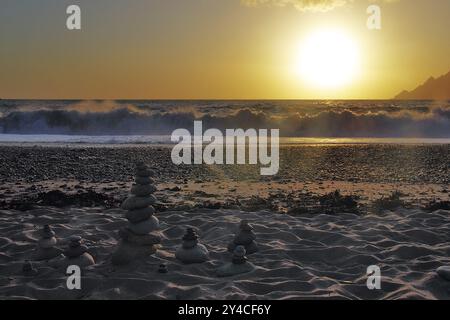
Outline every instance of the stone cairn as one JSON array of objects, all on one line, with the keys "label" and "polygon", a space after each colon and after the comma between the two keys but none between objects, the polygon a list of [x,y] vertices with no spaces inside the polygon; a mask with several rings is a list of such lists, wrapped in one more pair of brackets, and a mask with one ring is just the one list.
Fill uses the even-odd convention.
[{"label": "stone cairn", "polygon": [[34,260],[39,261],[46,260],[50,260],[57,257],[61,255],[62,251],[58,248],[56,246],[58,242],[55,236],[55,232],[51,228],[49,225],[45,225],[40,232],[41,238],[38,242],[36,250],[34,257]]},{"label": "stone cairn", "polygon": [[209,258],[209,253],[206,247],[198,242],[198,236],[193,228],[188,228],[185,234],[182,239],[183,243],[177,250],[175,255],[177,259],[186,264],[201,263],[206,262]]},{"label": "stone cairn", "polygon": [[112,256],[112,263],[116,265],[125,265],[136,259],[144,258],[156,252],[156,245],[160,243],[161,239],[158,232],[159,226],[159,220],[154,216],[155,210],[152,205],[157,201],[153,194],[156,190],[153,178],[154,174],[143,162],[137,163],[135,184],[131,187],[131,195],[126,199],[122,205],[122,209],[127,210],[126,217],[129,222],[128,226],[119,231],[121,240],[117,249]]},{"label": "stone cairn", "polygon": [[90,266],[96,264],[93,258],[88,252],[88,246],[84,245],[81,237],[77,236],[71,236],[69,239],[69,245],[68,249],[64,253],[65,257],[66,255],[65,265],[76,265],[81,268]]},{"label": "stone cairn", "polygon": [[239,245],[235,249],[233,253],[232,260],[231,262],[224,265],[217,270],[217,276],[222,277],[227,277],[249,272],[255,269],[254,265],[247,261],[246,255],[246,251],[244,246]]},{"label": "stone cairn", "polygon": [[256,240],[256,236],[253,231],[253,227],[246,220],[242,220],[240,224],[239,231],[232,242],[228,246],[228,251],[233,252],[237,246],[244,246],[248,255],[258,251],[258,247],[255,241]]}]

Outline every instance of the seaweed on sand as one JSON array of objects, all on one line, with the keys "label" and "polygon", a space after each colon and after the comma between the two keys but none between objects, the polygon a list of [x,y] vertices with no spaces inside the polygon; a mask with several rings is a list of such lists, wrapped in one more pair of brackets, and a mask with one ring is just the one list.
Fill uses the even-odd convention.
[{"label": "seaweed on sand", "polygon": [[291,203],[290,208],[288,211],[289,214],[302,214],[309,213],[320,214],[320,213],[324,214],[351,213],[360,214],[359,206],[358,202],[359,198],[357,195],[342,195],[339,189],[335,191],[324,195],[318,196],[311,196],[310,199],[302,199],[308,201],[298,201]]},{"label": "seaweed on sand", "polygon": [[61,208],[70,206],[83,207],[97,207],[95,206],[110,208],[118,207],[121,202],[119,199],[91,190],[75,193],[66,193],[59,190],[54,190],[46,192],[42,192],[36,195],[25,197],[19,199],[15,198],[8,202],[4,201],[0,204],[0,208],[5,209],[10,209],[22,211],[26,211],[34,209],[37,206],[49,206]]},{"label": "seaweed on sand", "polygon": [[321,196],[319,196],[319,201],[320,205],[325,212],[334,214],[339,212],[354,213],[359,213],[357,199],[358,201],[359,197],[355,195],[342,195],[339,189],[335,191]]},{"label": "seaweed on sand", "polygon": [[383,197],[379,199],[376,199],[373,203],[373,208],[379,212],[387,210],[394,210],[400,207],[405,207],[405,202],[400,198],[404,195],[402,193],[398,191],[394,191],[387,197]]},{"label": "seaweed on sand", "polygon": [[428,203],[428,204],[421,208],[425,211],[429,212],[433,212],[439,210],[450,210],[450,201],[437,201],[435,200]]}]

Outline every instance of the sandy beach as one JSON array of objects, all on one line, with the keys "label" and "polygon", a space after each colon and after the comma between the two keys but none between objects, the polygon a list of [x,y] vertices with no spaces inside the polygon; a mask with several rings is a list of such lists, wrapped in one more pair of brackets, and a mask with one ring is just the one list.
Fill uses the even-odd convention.
[{"label": "sandy beach", "polygon": [[[260,177],[255,166],[174,166],[170,160],[170,148],[163,146],[92,147],[80,146],[1,146],[0,158],[3,164],[0,170],[1,191],[0,200],[0,296],[4,299],[320,299],[450,299],[449,283],[436,274],[436,268],[450,264],[449,166],[450,149],[449,145],[420,145],[412,146],[362,145],[282,146],[280,174],[274,178]],[[111,265],[111,255],[118,241],[118,230],[126,225],[125,212],[119,206],[130,192],[135,161],[143,161],[156,171],[156,215],[160,221],[162,241],[156,254],[127,266],[118,267]],[[84,272],[81,291],[66,290],[66,274],[44,262],[33,263],[39,274],[30,278],[21,272],[24,261],[29,260],[39,238],[39,230],[46,224],[51,224],[62,249],[67,245],[69,236],[76,235],[83,237],[97,263]],[[226,249],[242,219],[248,220],[254,228],[260,250],[247,258],[257,267],[252,272],[228,278],[217,278],[216,269],[232,257]],[[210,253],[210,260],[202,264],[184,265],[175,258],[174,254],[187,227],[193,227]],[[370,265],[379,265],[383,278],[381,290],[368,290],[366,268]],[[157,272],[160,263],[166,264],[169,271],[166,275]]]}]

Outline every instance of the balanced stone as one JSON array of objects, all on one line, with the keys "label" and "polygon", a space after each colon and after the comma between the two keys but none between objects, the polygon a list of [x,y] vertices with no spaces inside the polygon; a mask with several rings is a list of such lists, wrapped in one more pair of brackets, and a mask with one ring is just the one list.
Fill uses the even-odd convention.
[{"label": "balanced stone", "polygon": [[39,247],[44,249],[53,248],[57,243],[57,242],[56,238],[52,237],[54,238],[44,239],[40,239],[38,242]]},{"label": "balanced stone", "polygon": [[132,223],[136,223],[141,222],[148,219],[154,214],[155,210],[152,206],[148,206],[150,207],[140,209],[132,210],[128,211],[126,214],[126,218]]},{"label": "balanced stone", "polygon": [[184,235],[182,239],[183,241],[183,248],[189,249],[192,248],[198,244],[198,236],[193,228],[189,228],[186,230],[186,234]]},{"label": "balanced stone", "polygon": [[186,264],[199,263],[206,262],[209,258],[209,253],[206,247],[202,244],[198,243],[198,237],[194,229],[188,227],[186,234],[182,238],[183,242],[181,246],[177,250],[175,255],[177,259]]},{"label": "balanced stone", "polygon": [[255,269],[254,265],[247,261],[246,255],[246,251],[244,246],[237,246],[234,251],[231,263],[228,263],[224,265],[217,270],[217,276],[221,277],[225,277],[232,276],[249,272]]},{"label": "balanced stone", "polygon": [[156,187],[151,184],[144,185],[136,184],[132,186],[131,191],[132,194],[137,196],[139,197],[143,197],[148,196],[155,192],[156,191]]},{"label": "balanced stone", "polygon": [[127,264],[136,259],[143,258],[156,252],[156,245],[161,242],[161,238],[157,232],[159,228],[159,220],[154,216],[155,210],[152,204],[156,203],[156,199],[153,195],[156,189],[150,176],[154,176],[154,172],[148,169],[144,163],[138,162],[136,169],[136,183],[131,186],[131,195],[122,203],[122,209],[127,210],[126,217],[129,222],[127,226],[119,231],[120,239],[119,246],[113,255],[112,260],[113,264],[120,265]]},{"label": "balanced stone", "polygon": [[41,232],[41,234],[42,238],[39,240],[38,245],[42,248],[49,248],[54,247],[57,243],[57,241],[55,237],[55,233],[51,228],[49,225],[45,225]]},{"label": "balanced stone", "polygon": [[82,240],[81,237],[77,236],[72,236],[68,239],[70,240],[69,247],[69,249],[65,251],[65,255],[70,258],[78,257],[79,256],[88,251],[88,250],[87,246],[81,244]]},{"label": "balanced stone", "polygon": [[442,266],[437,269],[437,274],[444,279],[448,281],[450,281],[450,266]]},{"label": "balanced stone", "polygon": [[139,177],[153,177],[155,175],[153,171],[146,168],[138,168],[136,172],[136,176]]},{"label": "balanced stone", "polygon": [[153,184],[154,182],[154,180],[149,177],[145,177],[137,176],[135,180],[136,184],[142,185],[146,185]]},{"label": "balanced stone", "polygon": [[93,258],[88,252],[87,246],[83,245],[81,237],[77,236],[71,236],[69,239],[69,247],[64,254],[67,258],[70,264],[77,265],[80,267],[85,267],[96,264]]},{"label": "balanced stone", "polygon": [[253,227],[246,220],[242,220],[240,225],[240,229],[238,233],[235,237],[233,241],[228,245],[228,251],[233,252],[237,246],[244,246],[248,255],[258,251],[258,247],[255,241],[256,237],[253,231]]},{"label": "balanced stone", "polygon": [[34,255],[34,260],[40,261],[41,260],[49,260],[54,258],[60,255],[62,251],[56,247],[58,242],[55,236],[55,232],[51,228],[49,225],[45,225],[43,229],[42,229],[40,233],[42,238],[38,240],[37,247],[36,251]]},{"label": "balanced stone", "polygon": [[159,226],[159,222],[157,218],[154,216],[150,216],[148,219],[137,223],[130,223],[128,227],[127,228],[135,234],[138,235],[145,235],[151,232],[158,230]]},{"label": "balanced stone", "polygon": [[148,195],[150,196],[143,197],[131,196],[126,199],[122,205],[122,209],[127,210],[131,210],[145,208],[155,203],[157,199],[152,195]]},{"label": "balanced stone", "polygon": [[54,238],[55,237],[55,233],[51,228],[49,225],[45,225],[42,231],[41,232],[43,238],[46,239]]}]

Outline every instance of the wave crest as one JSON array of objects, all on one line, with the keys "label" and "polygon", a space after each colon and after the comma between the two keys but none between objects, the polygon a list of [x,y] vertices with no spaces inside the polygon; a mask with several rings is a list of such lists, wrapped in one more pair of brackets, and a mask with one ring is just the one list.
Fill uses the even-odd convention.
[{"label": "wave crest", "polygon": [[353,103],[352,105],[337,108],[306,106],[298,108],[275,103],[267,104],[259,102],[237,104],[229,103],[202,104],[198,109],[190,103],[160,102],[149,107],[144,103],[92,102],[81,102],[65,104],[20,105],[0,110],[0,132],[6,134],[53,134],[76,135],[170,135],[173,130],[180,128],[192,129],[194,120],[202,120],[204,129],[211,128],[225,129],[230,128],[279,128],[281,136],[290,137],[405,137],[450,138],[450,105],[439,106],[429,105],[412,108],[385,106],[381,108]]}]

